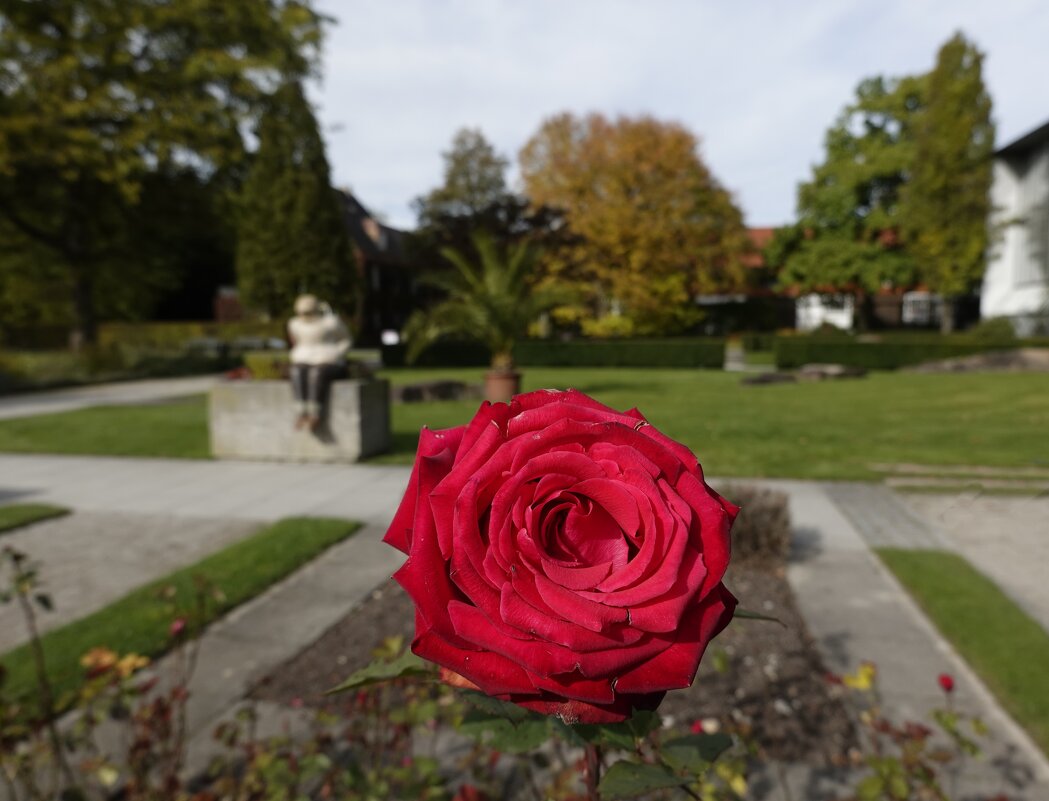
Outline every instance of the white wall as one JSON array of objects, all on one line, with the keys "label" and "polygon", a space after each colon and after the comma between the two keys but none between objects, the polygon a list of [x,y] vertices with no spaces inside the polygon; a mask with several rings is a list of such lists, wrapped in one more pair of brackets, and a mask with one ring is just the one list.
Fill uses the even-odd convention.
[{"label": "white wall", "polygon": [[1044,273],[1046,254],[1049,249],[1049,142],[1024,158],[996,158],[991,195],[993,207],[992,226],[1003,226],[991,246],[981,294],[981,318],[1009,316],[1019,328],[1018,333],[1028,333],[1024,328],[1031,326],[1035,317],[1049,302],[1049,277]]}]

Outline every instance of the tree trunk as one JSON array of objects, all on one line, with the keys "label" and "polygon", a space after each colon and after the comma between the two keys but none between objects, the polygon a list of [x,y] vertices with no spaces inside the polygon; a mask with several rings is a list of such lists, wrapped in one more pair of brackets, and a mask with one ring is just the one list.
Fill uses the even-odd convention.
[{"label": "tree trunk", "polygon": [[70,346],[74,351],[78,351],[85,347],[97,344],[97,321],[93,294],[94,290],[93,276],[90,265],[86,263],[73,264],[72,274],[73,280],[73,296],[74,326],[70,336]]},{"label": "tree trunk", "polygon": [[941,334],[950,334],[954,332],[956,327],[956,305],[954,296],[944,296],[942,300],[940,327]]}]

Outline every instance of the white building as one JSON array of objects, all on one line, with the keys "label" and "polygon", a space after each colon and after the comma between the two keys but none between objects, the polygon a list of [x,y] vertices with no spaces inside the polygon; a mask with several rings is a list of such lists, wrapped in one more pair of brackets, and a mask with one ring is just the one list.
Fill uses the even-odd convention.
[{"label": "white building", "polygon": [[824,324],[829,324],[844,330],[851,330],[854,322],[854,297],[848,294],[826,294],[810,293],[798,297],[796,301],[796,328],[800,331],[812,331]]},{"label": "white building", "polygon": [[996,233],[989,254],[981,295],[981,318],[1009,317],[1019,335],[1030,335],[1049,325],[1049,122],[995,152],[992,191],[992,226]]}]

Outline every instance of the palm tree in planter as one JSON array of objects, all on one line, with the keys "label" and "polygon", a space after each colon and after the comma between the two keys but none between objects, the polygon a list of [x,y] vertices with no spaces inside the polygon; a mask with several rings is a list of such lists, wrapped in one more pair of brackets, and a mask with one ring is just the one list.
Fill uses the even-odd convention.
[{"label": "palm tree in planter", "polygon": [[441,338],[458,337],[478,341],[491,351],[491,366],[485,377],[485,395],[490,402],[507,401],[520,390],[520,375],[514,363],[513,352],[516,341],[525,336],[529,325],[544,312],[565,302],[564,293],[550,289],[538,289],[533,286],[534,270],[540,251],[531,243],[520,241],[501,249],[488,232],[481,230],[471,236],[475,256],[449,247],[440,251],[455,269],[445,273],[427,275],[427,282],[443,290],[447,297],[431,308],[415,312],[405,326],[408,362],[414,362],[426,347]]}]

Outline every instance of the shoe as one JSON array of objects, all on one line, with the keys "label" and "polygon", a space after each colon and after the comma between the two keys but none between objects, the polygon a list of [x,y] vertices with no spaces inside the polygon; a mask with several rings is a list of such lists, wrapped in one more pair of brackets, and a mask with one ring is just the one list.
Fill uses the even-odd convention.
[{"label": "shoe", "polygon": [[300,413],[296,419],[294,426],[295,430],[301,430],[309,425],[310,416],[305,413]]},{"label": "shoe", "polygon": [[314,433],[318,430],[321,422],[319,416],[312,415],[307,418],[307,425],[310,431]]}]

